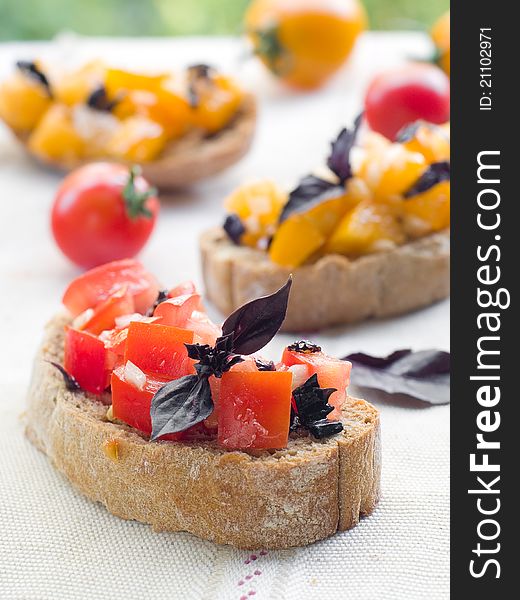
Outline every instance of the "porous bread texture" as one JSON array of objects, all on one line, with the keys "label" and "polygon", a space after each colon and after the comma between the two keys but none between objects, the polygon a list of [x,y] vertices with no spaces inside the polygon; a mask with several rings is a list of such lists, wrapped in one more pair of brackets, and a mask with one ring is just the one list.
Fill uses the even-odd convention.
[{"label": "porous bread texture", "polygon": [[[221,172],[237,162],[248,152],[252,142],[256,126],[256,100],[252,94],[245,94],[242,104],[234,118],[224,129],[210,136],[206,136],[200,131],[193,131],[180,138],[169,143],[156,160],[141,164],[144,177],[152,184],[162,189],[182,188]],[[67,172],[91,161],[72,159],[60,161],[37,157],[38,161],[58,170]],[[26,146],[27,136],[18,136],[21,142]],[[132,167],[135,161],[127,163]]]},{"label": "porous bread texture", "polygon": [[293,279],[287,315],[282,327],[283,331],[310,331],[334,325],[353,323],[372,318],[382,318],[409,312],[447,297],[450,291],[450,231],[444,231],[424,237],[386,251],[363,256],[352,260],[345,256],[333,254],[323,256],[314,262],[293,269],[273,263],[266,252],[233,244],[220,226],[204,232],[199,240],[206,296],[226,315],[255,298],[272,293],[284,284],[292,272]]},{"label": "porous bread texture", "polygon": [[[375,408],[363,400],[348,398],[343,411],[344,432],[320,442],[307,435],[293,433],[286,449],[274,452],[260,451],[253,454],[220,449],[214,441],[185,442],[150,442],[130,427],[108,421],[106,417],[109,394],[100,399],[84,393],[68,391],[60,374],[48,361],[62,362],[65,316],[54,318],[48,325],[44,340],[36,358],[28,396],[26,419],[26,434],[30,441],[48,456],[52,463],[77,489],[91,500],[102,503],[113,515],[150,524],[157,531],[186,531],[208,540],[241,548],[259,548],[274,549],[305,545],[350,528],[358,523],[360,516],[370,514],[377,504],[380,493],[381,458],[379,415]],[[108,442],[117,448],[117,457],[106,452]]]}]

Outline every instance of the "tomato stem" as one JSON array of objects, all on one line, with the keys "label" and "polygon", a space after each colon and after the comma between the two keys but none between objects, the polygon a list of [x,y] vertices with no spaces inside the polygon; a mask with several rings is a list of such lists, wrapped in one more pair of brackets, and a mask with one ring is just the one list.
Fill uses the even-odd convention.
[{"label": "tomato stem", "polygon": [[152,213],[146,206],[147,199],[157,194],[157,188],[150,188],[142,192],[137,190],[135,184],[135,178],[141,175],[141,168],[135,164],[129,171],[129,177],[122,193],[128,214],[131,219],[135,219],[141,216],[148,218],[152,218]]}]

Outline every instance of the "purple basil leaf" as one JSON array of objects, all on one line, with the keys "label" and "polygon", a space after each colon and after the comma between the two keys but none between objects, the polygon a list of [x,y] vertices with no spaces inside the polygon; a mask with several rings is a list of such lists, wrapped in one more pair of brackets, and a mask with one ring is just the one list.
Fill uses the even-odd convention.
[{"label": "purple basil leaf", "polygon": [[285,319],[290,290],[292,283],[292,276],[290,276],[286,284],[273,294],[255,299],[239,308],[227,318],[222,327],[223,336],[233,335],[233,342],[231,351],[238,354],[251,354],[260,350],[275,336]]},{"label": "purple basil leaf", "polygon": [[230,240],[236,245],[240,245],[242,235],[246,232],[246,228],[238,215],[233,213],[228,215],[227,216],[223,224],[223,228]]},{"label": "purple basil leaf", "polygon": [[81,390],[81,387],[75,378],[67,372],[63,366],[56,362],[47,361],[58,370],[62,376],[67,390],[72,392]]},{"label": "purple basil leaf", "polygon": [[354,385],[378,390],[391,394],[403,394],[431,404],[446,404],[450,402],[450,354],[442,351],[430,350],[415,352],[408,350],[399,350],[384,358],[375,357],[361,353],[352,354],[343,358],[353,363],[351,381]]},{"label": "purple basil leaf", "polygon": [[197,375],[188,375],[168,383],[156,392],[152,399],[150,412],[152,424],[151,441],[164,435],[184,431],[207,418],[213,412],[213,403],[208,378]]},{"label": "purple basil leaf", "polygon": [[92,92],[87,99],[86,103],[89,108],[102,112],[112,112],[116,105],[118,104],[119,100],[110,100],[108,96],[107,91],[104,85],[101,85]]},{"label": "purple basil leaf", "polygon": [[357,135],[362,120],[363,112],[355,120],[353,128],[349,130],[346,128],[342,129],[335,141],[331,142],[332,150],[326,164],[332,172],[336,174],[342,184],[352,177],[352,168],[350,159],[351,151],[354,146]]},{"label": "purple basil leaf", "polygon": [[450,163],[447,161],[442,161],[440,162],[432,163],[413,185],[404,193],[404,198],[408,199],[426,191],[442,181],[450,180]]},{"label": "purple basil leaf", "polygon": [[302,179],[297,187],[290,193],[289,198],[282,211],[278,222],[281,223],[291,216],[296,213],[305,212],[311,208],[329,199],[343,195],[345,191],[343,186],[331,182],[312,175],[308,175]]}]

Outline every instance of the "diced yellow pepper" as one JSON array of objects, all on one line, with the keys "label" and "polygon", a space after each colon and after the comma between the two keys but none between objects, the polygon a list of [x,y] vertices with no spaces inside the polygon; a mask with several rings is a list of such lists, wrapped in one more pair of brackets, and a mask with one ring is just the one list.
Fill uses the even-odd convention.
[{"label": "diced yellow pepper", "polygon": [[160,153],[164,147],[166,139],[163,129],[159,124],[145,117],[135,116],[122,121],[117,129],[108,141],[106,148],[106,153],[110,157],[138,163],[154,160]]},{"label": "diced yellow pepper", "polygon": [[59,101],[70,106],[86,102],[92,92],[98,88],[103,84],[106,68],[102,61],[98,60],[94,60],[87,63],[77,70],[64,74],[53,83],[53,90],[55,98]]},{"label": "diced yellow pepper", "polygon": [[27,133],[34,128],[52,103],[51,97],[43,84],[28,74],[17,70],[12,76],[4,81],[0,86],[0,118],[11,128],[18,133]]},{"label": "diced yellow pepper", "polygon": [[44,161],[49,160],[56,160],[65,164],[69,163],[73,164],[78,159],[84,157],[85,147],[85,142],[74,126],[71,107],[61,104],[54,104],[44,115],[28,140],[28,146],[31,152]]},{"label": "diced yellow pepper", "polygon": [[405,219],[405,226],[408,234],[412,237],[418,237],[427,233],[442,230],[450,226],[450,181],[442,181],[426,191],[403,201],[403,208]]},{"label": "diced yellow pepper", "polygon": [[449,133],[437,126],[432,124],[425,123],[419,125],[412,138],[408,141],[402,144],[409,152],[417,152],[423,155],[428,164],[441,161],[446,161],[450,159],[450,140]]},{"label": "diced yellow pepper", "polygon": [[168,139],[175,139],[183,135],[188,128],[191,116],[191,109],[186,99],[173,91],[159,86],[155,91],[139,90],[134,90],[124,94],[114,108],[113,113],[123,119],[131,116],[138,115],[146,117],[161,125]]},{"label": "diced yellow pepper", "polygon": [[196,93],[198,98],[198,105],[192,109],[192,122],[194,126],[202,129],[209,133],[215,133],[227,126],[237,112],[243,99],[243,92],[232,79],[219,74],[212,74],[209,78],[199,78],[194,84]]},{"label": "diced yellow pepper", "polygon": [[426,166],[426,161],[423,155],[417,152],[410,152],[401,144],[395,143],[382,150],[367,153],[357,175],[365,180],[376,199],[384,199],[401,195],[414,184],[423,172]]},{"label": "diced yellow pepper", "polygon": [[246,228],[246,232],[241,239],[242,244],[256,248],[259,240],[273,235],[281,211],[287,200],[288,194],[282,190],[273,181],[265,180],[241,186],[225,200],[225,207],[228,212],[238,215]]},{"label": "diced yellow pepper", "polygon": [[280,265],[294,267],[299,266],[322,247],[347,211],[351,209],[353,202],[348,193],[322,202],[304,213],[296,213],[288,217],[279,227],[273,239],[269,249],[269,254],[272,261]]},{"label": "diced yellow pepper", "polygon": [[166,74],[151,75],[139,73],[135,73],[124,70],[112,68],[107,68],[104,83],[107,93],[110,98],[115,98],[122,92],[139,90],[155,92],[170,76]]},{"label": "diced yellow pepper", "polygon": [[348,213],[344,217],[328,241],[324,249],[328,253],[337,253],[353,257],[387,248],[391,245],[404,243],[404,235],[398,220],[398,210],[395,205],[384,203],[373,203],[369,201],[362,201]]}]

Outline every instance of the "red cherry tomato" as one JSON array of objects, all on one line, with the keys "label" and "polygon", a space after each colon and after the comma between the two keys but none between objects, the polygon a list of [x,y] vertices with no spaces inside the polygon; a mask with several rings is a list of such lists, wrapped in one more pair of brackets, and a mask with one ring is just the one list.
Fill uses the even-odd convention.
[{"label": "red cherry tomato", "polygon": [[135,256],[145,244],[154,228],[159,210],[159,203],[156,192],[138,172],[135,168],[130,170],[122,165],[107,163],[93,163],[78,169],[65,178],[57,192],[53,206],[51,223],[54,237],[62,252],[72,261],[81,267],[90,268],[111,261]]},{"label": "red cherry tomato", "polygon": [[154,276],[147,272],[141,263],[132,259],[125,259],[97,267],[79,276],[70,283],[63,296],[62,301],[74,318],[88,308],[94,308],[113,294],[122,289],[126,290],[133,298],[136,312],[144,313],[152,306],[158,295],[159,285]]},{"label": "red cherry tomato", "polygon": [[450,84],[449,79],[443,71],[433,65],[424,63],[403,66],[385,72],[376,77],[369,87],[365,100],[365,115],[369,125],[374,130],[393,140],[401,129],[408,124],[419,120],[423,120],[431,123],[442,124],[449,120],[450,112]]}]

